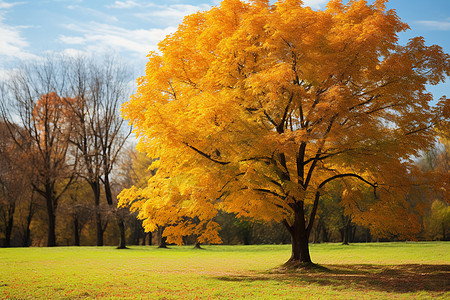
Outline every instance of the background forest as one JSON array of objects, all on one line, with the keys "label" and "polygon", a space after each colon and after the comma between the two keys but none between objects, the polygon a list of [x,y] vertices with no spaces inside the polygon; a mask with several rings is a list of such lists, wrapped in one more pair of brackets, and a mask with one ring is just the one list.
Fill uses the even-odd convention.
[{"label": "background forest", "polygon": [[[26,65],[1,84],[0,163],[0,245],[4,247],[16,246],[115,245],[122,247],[129,245],[158,245],[165,242],[161,235],[162,228],[152,233],[145,233],[140,220],[126,208],[117,209],[117,196],[120,191],[133,185],[142,186],[153,175],[149,168],[153,160],[134,150],[134,141],[131,130],[120,116],[120,106],[131,94],[129,71],[116,59],[110,56],[103,59],[50,57],[42,61]],[[356,212],[344,204],[341,183],[328,186],[318,209],[318,216],[310,238],[310,242],[369,242],[383,240],[398,240],[397,236],[388,232],[375,231],[363,226]],[[420,217],[420,233],[414,237],[420,240],[450,240],[450,208],[445,200],[435,194],[426,186],[413,186],[408,192],[408,200],[416,209],[415,214]],[[290,236],[282,224],[257,222],[247,219],[239,219],[233,214],[222,212],[215,219],[221,225],[220,236],[224,244],[271,244],[290,243]],[[430,170],[450,171],[450,142],[441,138],[441,143],[421,157],[416,159],[416,163],[423,171]],[[194,244],[196,239],[185,237],[184,244]]]}]

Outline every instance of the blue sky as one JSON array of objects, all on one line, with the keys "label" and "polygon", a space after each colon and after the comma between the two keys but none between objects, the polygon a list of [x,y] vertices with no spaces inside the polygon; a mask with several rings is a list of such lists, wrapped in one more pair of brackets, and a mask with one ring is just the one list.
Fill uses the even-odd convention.
[{"label": "blue sky", "polygon": [[[121,1],[93,0],[0,0],[0,76],[17,65],[18,60],[31,59],[54,52],[63,52],[69,55],[79,53],[93,53],[114,52],[135,68],[136,72],[141,73],[145,66],[146,54],[152,50],[156,50],[157,43],[167,35],[174,31],[185,15],[201,10],[208,10],[211,6],[219,4],[221,0],[125,0]],[[437,44],[443,47],[445,52],[450,53],[450,0],[391,0],[386,6],[395,10],[402,20],[410,25],[412,29],[400,35],[400,42],[405,44],[410,37],[423,36],[428,44]],[[450,82],[431,89],[437,98],[445,94],[450,97]],[[328,0],[304,0],[304,4],[316,9],[324,9]]]}]

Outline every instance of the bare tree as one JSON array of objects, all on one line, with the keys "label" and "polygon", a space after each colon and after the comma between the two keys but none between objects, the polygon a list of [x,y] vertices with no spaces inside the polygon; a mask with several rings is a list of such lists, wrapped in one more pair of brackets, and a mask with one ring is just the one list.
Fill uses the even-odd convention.
[{"label": "bare tree", "polygon": [[[31,187],[29,179],[33,176],[34,170],[30,168],[28,161],[29,157],[27,152],[22,151],[11,136],[6,124],[0,121],[0,232],[4,231],[5,240],[3,246],[8,247],[11,245],[11,240],[13,227],[23,227],[15,225],[24,223],[28,225],[28,240],[24,241],[22,245],[28,244],[29,240],[29,227],[34,211],[34,204]],[[17,131],[22,130],[16,126],[12,128],[12,133],[16,135],[15,138],[22,143],[24,149],[26,144],[30,144],[25,141],[20,141]],[[23,239],[27,238],[27,232],[25,229]],[[18,233],[22,234],[19,229]]]},{"label": "bare tree", "polygon": [[83,57],[79,57],[71,61],[70,67],[69,78],[72,94],[76,100],[71,106],[73,126],[73,131],[70,138],[70,142],[74,145],[80,154],[80,167],[77,174],[84,179],[88,183],[92,190],[95,208],[94,214],[95,218],[97,239],[97,246],[103,246],[103,235],[108,223],[107,220],[102,220],[102,216],[100,203],[101,195],[101,169],[102,165],[100,152],[101,146],[97,134],[96,136],[97,127],[95,115],[98,109],[92,101],[92,93],[90,89],[90,82],[92,79],[92,74],[90,70],[91,64],[90,59]]},{"label": "bare tree", "polygon": [[111,177],[122,149],[131,132],[120,116],[120,106],[132,92],[128,90],[129,74],[124,66],[119,63],[115,58],[109,56],[101,61],[97,61],[83,57],[78,57],[72,61],[70,75],[70,85],[72,89],[72,94],[76,101],[72,107],[74,119],[73,118],[74,129],[71,140],[81,154],[83,166],[80,175],[87,180],[93,191],[96,210],[95,214],[97,233],[97,246],[103,245],[103,234],[108,220],[103,220],[100,207],[101,186],[102,182],[107,203],[115,216],[120,230],[119,248],[125,248],[125,232],[124,221],[117,209],[111,185]]},{"label": "bare tree", "polygon": [[[33,189],[45,199],[48,218],[48,235],[47,246],[56,246],[55,222],[58,200],[70,184],[73,178],[73,169],[70,163],[75,163],[76,159],[69,162],[69,136],[72,127],[66,115],[68,104],[72,99],[60,97],[66,88],[67,73],[62,63],[62,58],[49,57],[45,59],[24,65],[20,70],[11,75],[3,88],[1,110],[2,119],[16,144],[22,151],[28,153],[31,166],[36,172],[36,176],[30,178]],[[19,136],[13,132],[16,125],[23,129],[16,132]],[[20,141],[28,141],[25,149],[25,144]]]}]

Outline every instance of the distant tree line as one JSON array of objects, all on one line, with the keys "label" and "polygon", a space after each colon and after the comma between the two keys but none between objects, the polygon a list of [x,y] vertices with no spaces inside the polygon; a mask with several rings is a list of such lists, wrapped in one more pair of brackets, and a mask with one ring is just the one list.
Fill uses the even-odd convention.
[{"label": "distant tree line", "polygon": [[[130,212],[129,208],[117,208],[117,196],[122,189],[145,184],[154,173],[150,167],[154,161],[133,149],[130,139],[131,130],[120,116],[120,106],[132,94],[129,84],[132,80],[130,71],[115,58],[62,57],[58,56],[27,64],[11,72],[9,78],[0,83],[1,95],[0,144],[0,246],[7,247],[13,246],[116,245],[120,248],[125,248],[127,244],[139,245],[164,244],[165,239],[161,235],[162,230],[146,233],[136,213]],[[318,217],[312,229],[310,242],[369,242],[379,240],[379,236],[388,236],[387,240],[396,240],[398,236],[369,230],[370,226],[355,213],[342,196],[345,187],[339,184],[329,185],[318,208]],[[290,243],[290,235],[282,224],[257,222],[221,211],[214,219],[221,226],[220,237],[225,244],[271,244]],[[449,240],[450,209],[445,199],[423,186],[411,187],[407,198],[418,210],[423,229],[417,238],[429,240]],[[436,170],[450,173],[450,149],[448,140],[444,138],[441,145],[424,155],[417,163],[423,170]],[[184,244],[195,243],[195,237],[184,237]],[[370,201],[370,190],[366,198]]]},{"label": "distant tree line", "polygon": [[[58,219],[66,219],[70,215],[75,229],[75,244],[79,244],[79,234],[86,221],[86,211],[95,219],[96,245],[100,246],[104,244],[104,236],[108,223],[114,221],[118,226],[120,239],[119,248],[125,247],[125,234],[124,221],[120,210],[116,210],[115,195],[118,191],[118,182],[112,182],[112,176],[130,132],[120,115],[119,109],[121,104],[129,95],[130,72],[113,57],[107,57],[102,60],[84,57],[71,58],[61,57],[50,57],[39,61],[25,64],[19,69],[13,70],[6,82],[2,82],[2,103],[1,107],[2,123],[2,178],[3,187],[2,202],[2,214],[5,246],[10,245],[13,229],[24,220],[22,245],[30,245],[32,237],[26,232],[31,232],[37,220],[41,219],[39,230],[46,231],[46,242],[41,236],[38,243],[53,246],[57,245]],[[90,195],[78,191],[90,188]],[[90,201],[88,206],[81,196],[88,197]]]}]

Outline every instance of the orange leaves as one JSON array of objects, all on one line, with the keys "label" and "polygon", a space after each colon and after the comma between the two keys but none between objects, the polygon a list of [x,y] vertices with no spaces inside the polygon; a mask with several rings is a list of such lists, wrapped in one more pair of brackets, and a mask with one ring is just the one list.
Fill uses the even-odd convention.
[{"label": "orange leaves", "polygon": [[408,56],[413,68],[425,79],[428,81],[427,83],[434,85],[445,80],[445,75],[450,77],[450,55],[443,52],[442,48],[438,45],[426,46],[423,37],[417,37],[410,40],[408,44],[404,49],[404,51]]},{"label": "orange leaves", "polygon": [[[409,27],[392,11],[387,11],[383,0],[370,4],[365,1],[331,1],[325,11],[314,11],[297,0],[279,1],[272,6],[267,0],[244,1],[225,0],[218,7],[185,18],[177,31],[159,44],[160,54],[150,53],[145,76],[139,79],[137,93],[122,107],[123,116],[131,121],[140,140],[138,147],[159,160],[158,172],[141,191],[123,192],[124,203],[141,194],[143,201],[136,204],[149,230],[157,225],[170,225],[169,234],[174,240],[179,241],[177,235],[199,232],[198,228],[210,228],[204,239],[215,240],[213,218],[219,208],[241,215],[268,220],[290,219],[293,204],[309,204],[320,183],[336,174],[349,173],[357,174],[389,185],[397,177],[406,176],[411,169],[409,158],[433,144],[436,133],[429,128],[437,113],[427,106],[433,97],[426,90],[426,83],[436,83],[450,72],[449,59],[439,46],[426,47],[421,39],[413,39],[405,48],[397,45],[397,34]],[[446,112],[446,104],[441,102],[439,111]],[[186,221],[195,217],[198,222]]]},{"label": "orange leaves", "polygon": [[70,117],[70,111],[69,106],[74,104],[75,100],[70,98],[61,98],[54,92],[48,94],[42,95],[41,99],[38,99],[35,106],[33,110],[33,117],[38,123],[42,124],[46,122],[55,123],[69,121]]},{"label": "orange leaves", "polygon": [[[69,98],[61,98],[54,92],[48,94],[44,94],[41,98],[37,100],[32,112],[32,117],[36,131],[36,142],[38,142],[44,151],[53,151],[61,145],[54,146],[52,145],[60,143],[66,145],[70,132],[72,129],[71,123],[73,115],[70,108],[72,105],[76,105],[76,100]],[[56,155],[65,155],[64,151],[61,153],[53,153]],[[63,148],[67,146],[62,146]]]}]

